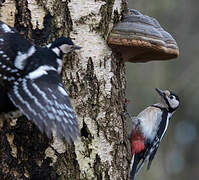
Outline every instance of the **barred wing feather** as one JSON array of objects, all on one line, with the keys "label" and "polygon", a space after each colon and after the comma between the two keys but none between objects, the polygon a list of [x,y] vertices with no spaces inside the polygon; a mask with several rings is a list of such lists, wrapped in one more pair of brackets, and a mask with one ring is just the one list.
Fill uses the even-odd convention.
[{"label": "barred wing feather", "polygon": [[56,71],[48,71],[48,73],[41,76],[35,79],[30,79],[26,77],[15,83],[12,89],[9,93],[9,96],[11,100],[26,116],[29,120],[33,120],[34,122],[41,131],[45,131],[48,136],[52,135],[51,134],[53,128],[58,136],[63,136],[70,143],[71,140],[75,140],[79,134],[78,126],[76,116],[74,111],[72,107],[67,93],[64,88],[60,78]]}]

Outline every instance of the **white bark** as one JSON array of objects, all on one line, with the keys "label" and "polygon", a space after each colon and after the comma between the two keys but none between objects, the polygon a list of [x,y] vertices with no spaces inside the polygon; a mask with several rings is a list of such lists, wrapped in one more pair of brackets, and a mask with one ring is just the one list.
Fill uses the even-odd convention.
[{"label": "white bark", "polygon": [[[81,75],[87,72],[89,58],[93,64],[93,76],[95,76],[98,83],[99,93],[97,101],[93,103],[99,107],[95,119],[90,116],[89,108],[78,116],[80,130],[83,128],[83,122],[85,123],[89,131],[92,136],[92,140],[87,144],[84,140],[80,140],[75,143],[75,150],[81,173],[81,178],[87,178],[91,179],[96,177],[95,170],[96,156],[99,157],[102,164],[106,164],[109,168],[107,173],[110,179],[116,179],[121,177],[121,173],[114,164],[114,154],[117,141],[110,141],[109,137],[105,136],[112,136],[108,129],[104,130],[98,130],[100,125],[102,128],[109,120],[113,127],[109,130],[119,134],[119,138],[122,142],[124,139],[120,112],[117,111],[117,107],[110,107],[111,112],[107,118],[106,112],[107,100],[111,100],[115,89],[113,81],[115,79],[116,73],[122,73],[120,72],[115,72],[114,66],[117,60],[112,56],[112,52],[107,45],[105,40],[102,38],[102,34],[95,31],[94,29],[98,27],[102,17],[100,10],[106,5],[105,1],[99,1],[87,0],[85,3],[80,0],[76,0],[69,3],[69,8],[73,22],[73,30],[70,37],[74,38],[77,44],[83,47],[79,54],[80,61],[78,64],[77,71],[67,71],[66,73],[67,79],[77,79],[77,72],[79,75],[78,81],[83,82],[85,77]],[[87,102],[89,98],[90,94],[85,94],[85,96],[77,98],[74,102],[74,106],[81,106],[82,102]],[[121,9],[121,1],[115,1],[112,11]],[[88,150],[88,145],[90,150],[88,157],[84,157]],[[118,88],[125,89],[125,83],[124,83]],[[126,166],[126,162],[121,162],[121,166]],[[85,23],[81,23],[81,18],[84,18]],[[110,29],[113,24],[109,24]],[[105,171],[103,175],[105,179]],[[88,86],[87,88],[93,88]]]},{"label": "white bark", "polygon": [[4,21],[5,22],[11,26],[14,26],[16,12],[16,6],[15,1],[11,0],[6,0],[2,5],[1,9],[0,10],[0,20]]},{"label": "white bark", "polygon": [[[50,166],[52,166],[56,173],[60,175],[61,179],[92,179],[126,179],[128,176],[128,147],[126,125],[122,116],[123,106],[123,101],[125,97],[125,70],[124,65],[120,63],[120,60],[114,57],[111,50],[107,45],[106,38],[113,25],[114,11],[118,11],[119,17],[122,10],[125,6],[125,0],[111,0],[107,1],[83,0],[72,0],[68,3],[65,1],[45,0],[37,2],[38,1],[27,0],[27,7],[30,13],[31,19],[29,19],[32,26],[32,30],[28,30],[29,34],[34,33],[35,28],[41,30],[45,29],[44,19],[48,13],[53,17],[52,21],[57,31],[57,35],[63,34],[67,36],[69,32],[71,37],[77,45],[82,46],[81,50],[66,57],[66,61],[63,70],[63,80],[70,95],[73,106],[77,114],[80,132],[82,136],[74,143],[74,149],[60,141],[55,138],[53,142],[45,148],[44,156],[44,160],[36,159],[37,163],[41,168],[43,161],[50,157],[51,161]],[[57,153],[62,154],[66,153],[69,157],[68,160],[58,157]],[[72,19],[73,27],[72,33],[70,31],[71,27],[70,18]],[[13,144],[12,136],[9,134],[9,142]],[[15,19],[12,19],[9,24],[14,25]],[[78,164],[72,168],[74,160]],[[16,5],[11,10],[15,13]],[[30,173],[26,167],[26,175]],[[8,2],[12,0],[8,0],[4,4]],[[26,15],[22,14],[22,17]],[[65,164],[62,163],[64,160]]]}]

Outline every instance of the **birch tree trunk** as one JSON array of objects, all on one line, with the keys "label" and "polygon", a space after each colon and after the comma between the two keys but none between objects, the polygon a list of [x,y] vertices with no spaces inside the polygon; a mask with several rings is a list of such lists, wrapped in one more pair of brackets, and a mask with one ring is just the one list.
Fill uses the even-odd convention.
[{"label": "birch tree trunk", "polygon": [[83,47],[80,52],[72,53],[65,57],[63,71],[63,81],[69,94],[78,118],[79,127],[81,136],[74,144],[70,145],[59,140],[55,137],[50,141],[45,134],[42,134],[32,122],[27,120],[24,116],[17,119],[2,119],[0,122],[0,179],[40,179],[44,180],[65,179],[73,180],[80,179],[104,179],[108,180],[123,179],[128,179],[129,153],[129,146],[127,138],[127,132],[126,121],[122,115],[125,95],[125,69],[124,64],[120,63],[120,59],[115,58],[111,50],[106,43],[107,36],[112,27],[114,22],[120,20],[122,11],[127,9],[126,0],[101,0],[97,1],[93,0],[5,0],[0,2],[0,19],[14,27],[27,38],[37,45],[44,45],[50,42],[55,38],[62,35],[72,37],[76,44]]}]

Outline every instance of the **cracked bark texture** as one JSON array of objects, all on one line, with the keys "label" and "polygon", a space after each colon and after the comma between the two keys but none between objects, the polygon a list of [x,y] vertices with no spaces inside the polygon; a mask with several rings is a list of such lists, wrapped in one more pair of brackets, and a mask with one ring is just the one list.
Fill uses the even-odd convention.
[{"label": "cracked bark texture", "polygon": [[68,92],[77,115],[81,137],[71,146],[55,137],[49,140],[44,133],[43,135],[32,122],[27,120],[24,116],[17,119],[5,119],[1,114],[0,129],[0,179],[40,179],[44,180],[65,179],[73,180],[80,179],[98,179],[113,180],[128,179],[128,169],[130,156],[127,135],[126,121],[122,114],[125,95],[125,68],[118,58],[116,58],[106,43],[106,38],[114,23],[120,20],[122,12],[126,10],[127,5],[125,0],[73,0],[69,1],[65,0],[0,0],[0,19],[14,27],[26,38],[38,45],[44,45],[50,42],[55,38],[62,35],[71,37],[77,45],[83,46],[82,50],[67,55],[64,60],[63,74],[63,81]]}]

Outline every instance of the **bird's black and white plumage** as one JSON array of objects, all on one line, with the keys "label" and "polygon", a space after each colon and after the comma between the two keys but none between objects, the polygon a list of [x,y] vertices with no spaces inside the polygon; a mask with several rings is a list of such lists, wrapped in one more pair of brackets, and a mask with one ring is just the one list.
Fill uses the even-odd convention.
[{"label": "bird's black and white plumage", "polygon": [[132,121],[133,124],[130,137],[131,149],[132,157],[130,169],[130,180],[134,180],[135,175],[140,171],[146,161],[148,161],[147,169],[149,169],[156,153],[160,143],[168,127],[168,124],[171,117],[179,105],[179,100],[178,96],[173,93],[172,92],[167,90],[163,91],[157,88],[156,90],[159,94],[161,96],[162,102],[157,104],[152,105],[143,110],[142,112],[138,114],[138,116],[133,118]]},{"label": "bird's black and white plumage", "polygon": [[39,129],[46,132],[49,137],[53,129],[56,132],[57,136],[64,137],[69,142],[76,139],[79,133],[77,121],[75,113],[72,107],[67,93],[62,83],[60,75],[62,66],[62,55],[76,49],[80,49],[80,47],[74,45],[70,38],[60,37],[52,43],[45,47],[38,47],[32,44],[21,36],[15,29],[0,21],[0,89],[1,97],[5,99],[9,97],[7,101],[0,105],[0,112],[7,112],[14,109],[15,105],[29,120],[33,120]]}]

